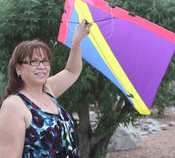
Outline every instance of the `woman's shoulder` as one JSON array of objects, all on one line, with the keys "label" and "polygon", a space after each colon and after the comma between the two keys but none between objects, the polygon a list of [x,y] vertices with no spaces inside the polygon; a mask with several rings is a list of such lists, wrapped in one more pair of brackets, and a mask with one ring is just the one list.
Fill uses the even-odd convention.
[{"label": "woman's shoulder", "polygon": [[19,104],[17,102],[21,100],[17,95],[11,95],[9,96],[4,100],[3,104],[12,104],[10,103],[15,104]]},{"label": "woman's shoulder", "polygon": [[16,95],[11,95],[5,99],[2,104],[1,110],[14,110],[20,112],[22,111],[20,110],[23,110],[22,106],[20,105],[24,104],[22,100]]}]

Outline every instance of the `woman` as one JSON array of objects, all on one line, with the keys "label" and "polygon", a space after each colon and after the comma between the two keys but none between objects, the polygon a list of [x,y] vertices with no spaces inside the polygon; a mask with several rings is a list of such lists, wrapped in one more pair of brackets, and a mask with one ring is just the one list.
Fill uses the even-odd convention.
[{"label": "woman", "polygon": [[72,48],[65,69],[53,76],[49,77],[52,54],[49,48],[43,43],[37,40],[31,41],[25,41],[19,44],[15,49],[9,64],[9,81],[4,95],[2,99],[0,114],[0,158],[9,158],[32,157],[50,157],[55,158],[78,157],[77,150],[73,134],[73,121],[69,114],[57,103],[55,98],[57,98],[69,88],[77,79],[80,74],[82,68],[81,49],[80,42],[89,32],[90,24],[86,24],[84,19],[76,28],[72,42]]}]

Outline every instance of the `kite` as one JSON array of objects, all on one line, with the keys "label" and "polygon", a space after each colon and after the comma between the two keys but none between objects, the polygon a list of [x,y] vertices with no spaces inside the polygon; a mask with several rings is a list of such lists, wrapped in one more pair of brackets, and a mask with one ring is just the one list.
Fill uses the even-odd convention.
[{"label": "kite", "polygon": [[175,34],[161,27],[127,11],[117,7],[111,8],[108,3],[103,0],[66,0],[58,37],[58,41],[71,48],[71,43],[76,25],[84,19],[93,24],[90,29],[90,34],[81,41],[83,59],[89,63],[103,74],[117,86],[127,97],[136,110],[141,114],[148,115],[151,113],[151,108],[158,89],[175,52]]}]

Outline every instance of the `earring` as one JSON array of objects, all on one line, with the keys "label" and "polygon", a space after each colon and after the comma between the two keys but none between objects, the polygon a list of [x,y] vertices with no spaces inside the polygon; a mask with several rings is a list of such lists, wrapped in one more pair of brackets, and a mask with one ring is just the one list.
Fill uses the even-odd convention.
[{"label": "earring", "polygon": [[18,71],[17,73],[18,79],[20,76],[20,71]]}]

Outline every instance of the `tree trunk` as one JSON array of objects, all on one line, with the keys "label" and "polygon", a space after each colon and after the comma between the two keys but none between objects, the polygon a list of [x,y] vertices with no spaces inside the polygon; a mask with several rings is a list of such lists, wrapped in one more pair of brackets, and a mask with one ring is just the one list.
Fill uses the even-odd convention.
[{"label": "tree trunk", "polygon": [[89,105],[84,105],[84,108],[82,109],[78,112],[79,117],[79,121],[80,121],[75,128],[78,138],[78,146],[80,158],[94,158],[98,155],[102,156],[106,156],[107,152],[106,150],[113,132],[108,134],[109,133],[103,133],[99,135],[96,135],[94,136],[90,123],[89,109]]},{"label": "tree trunk", "polygon": [[113,134],[108,134],[104,133],[100,135],[96,136],[93,136],[93,134],[90,123],[89,112],[89,106],[87,105],[85,105],[83,109],[80,110],[78,114],[79,116],[79,121],[80,121],[76,129],[76,130],[78,137],[78,145],[80,158],[95,158],[97,155],[106,156],[106,152],[108,144],[112,135]]},{"label": "tree trunk", "polygon": [[92,134],[91,128],[89,116],[89,106],[87,105],[85,105],[83,109],[79,111],[79,119],[80,121],[78,125],[78,130],[77,130],[79,142],[78,145],[79,143],[79,152],[80,158],[89,158],[90,156],[90,148],[91,132]]},{"label": "tree trunk", "polygon": [[90,158],[94,158],[99,155],[102,156],[104,156],[105,157],[107,153],[107,147],[109,143],[110,139],[112,135],[113,134],[107,134],[107,136],[102,139],[103,140],[98,141],[98,143],[94,145],[92,149],[90,154]]}]

